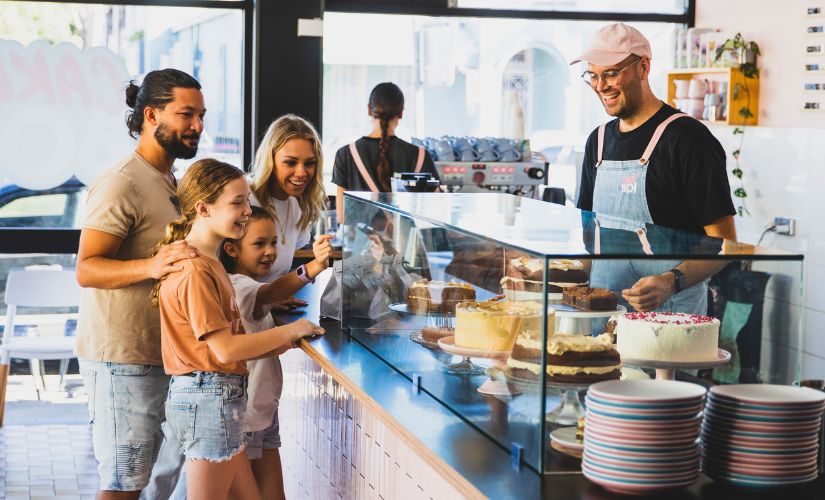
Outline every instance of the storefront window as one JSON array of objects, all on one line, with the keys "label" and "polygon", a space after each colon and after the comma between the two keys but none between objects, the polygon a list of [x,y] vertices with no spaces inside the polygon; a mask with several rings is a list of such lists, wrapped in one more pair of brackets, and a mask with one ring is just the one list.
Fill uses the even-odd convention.
[{"label": "storefront window", "polygon": [[126,110],[123,91],[128,80],[139,80],[151,70],[173,67],[189,73],[201,82],[208,112],[197,158],[176,163],[180,170],[199,157],[214,157],[242,167],[243,105],[244,12],[240,9],[206,8],[173,6],[99,5],[10,1],[0,1],[0,117],[0,188],[12,184],[24,188],[39,190],[54,188],[76,178],[86,185],[134,148],[134,141],[127,134],[124,118]]},{"label": "storefront window", "polygon": [[664,14],[683,14],[686,9],[686,0],[625,0],[620,3],[610,0],[452,0],[451,5],[461,8],[505,9],[516,10],[539,11],[584,12],[614,12],[620,8],[622,12],[635,13],[647,13],[654,12]]},{"label": "storefront window", "polygon": [[[570,66],[569,61],[582,52],[594,33],[607,23],[600,21],[542,20],[489,18],[455,18],[391,15],[372,15],[326,12],[324,20],[323,134],[325,153],[330,160],[336,149],[371,131],[367,108],[369,92],[376,83],[391,81],[399,85],[405,95],[406,105],[397,133],[401,138],[450,136],[505,136],[505,95],[511,90],[516,92],[524,112],[524,131],[534,150],[548,150],[556,161],[560,150],[566,153],[560,161],[575,161],[575,152],[582,150],[588,134],[599,124],[609,119],[590,89],[583,85],[579,77],[584,68],[581,64]],[[653,53],[651,83],[654,93],[664,97],[667,70],[673,67],[672,50],[676,23],[633,22],[650,39]],[[331,169],[327,167],[325,174],[329,180]]]}]

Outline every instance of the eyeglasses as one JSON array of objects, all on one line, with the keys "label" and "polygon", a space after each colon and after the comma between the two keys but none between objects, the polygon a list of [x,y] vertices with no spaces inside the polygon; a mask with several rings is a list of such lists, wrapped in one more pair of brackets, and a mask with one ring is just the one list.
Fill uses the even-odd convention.
[{"label": "eyeglasses", "polygon": [[608,86],[614,86],[617,82],[621,73],[641,60],[639,56],[634,61],[622,68],[617,70],[612,70],[606,71],[600,74],[588,71],[582,73],[581,78],[585,84],[591,87],[596,87],[600,78]]}]

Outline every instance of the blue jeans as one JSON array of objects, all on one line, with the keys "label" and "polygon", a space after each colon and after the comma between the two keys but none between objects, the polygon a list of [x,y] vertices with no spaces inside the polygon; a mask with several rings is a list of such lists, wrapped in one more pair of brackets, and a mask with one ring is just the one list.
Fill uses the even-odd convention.
[{"label": "blue jeans", "polygon": [[247,398],[246,390],[247,380],[245,375],[233,375],[209,372],[197,372],[192,376],[173,376],[169,388],[169,392],[166,403],[166,414],[170,429],[181,445],[183,453],[187,460],[207,460],[213,462],[227,461],[244,449],[244,420]]},{"label": "blue jeans", "polygon": [[262,458],[262,451],[265,449],[276,449],[281,447],[281,442],[279,428],[278,412],[276,411],[272,423],[264,430],[252,432],[247,432],[245,440],[247,457],[251,460]]},{"label": "blue jeans", "polygon": [[100,491],[135,491],[143,489],[147,484],[162,441],[161,423],[164,419],[164,406],[169,384],[169,376],[165,375],[161,366],[79,360],[80,368],[89,398],[89,420],[92,425],[93,447],[100,478]]}]

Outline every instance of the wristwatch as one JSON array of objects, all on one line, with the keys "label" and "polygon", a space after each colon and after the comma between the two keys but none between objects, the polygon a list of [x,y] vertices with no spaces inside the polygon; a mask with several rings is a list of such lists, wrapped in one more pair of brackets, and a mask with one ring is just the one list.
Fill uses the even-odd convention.
[{"label": "wristwatch", "polygon": [[307,266],[303,264],[296,269],[296,273],[299,279],[305,283],[310,284],[314,283],[316,281],[309,277]]},{"label": "wristwatch", "polygon": [[685,273],[680,270],[676,268],[672,268],[669,272],[673,273],[675,280],[674,286],[675,288],[675,293],[679,293],[686,288],[686,278]]}]

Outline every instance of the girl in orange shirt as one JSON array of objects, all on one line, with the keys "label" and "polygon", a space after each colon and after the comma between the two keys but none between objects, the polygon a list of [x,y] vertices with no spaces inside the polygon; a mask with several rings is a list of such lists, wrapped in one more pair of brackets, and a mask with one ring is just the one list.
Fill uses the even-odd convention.
[{"label": "girl in orange shirt", "polygon": [[196,162],[188,169],[177,190],[182,216],[167,227],[167,235],[161,246],[182,239],[198,250],[198,257],[173,263],[181,270],[156,283],[152,301],[159,304],[161,317],[161,345],[165,371],[172,376],[166,406],[166,419],[183,448],[187,461],[187,490],[189,497],[201,499],[260,498],[244,448],[244,415],[246,407],[247,370],[245,360],[276,355],[302,337],[325,333],[322,328],[303,319],[253,335],[245,335],[229,278],[218,260],[219,251],[224,238],[241,239],[250,215],[249,187],[240,170],[218,160],[204,159]]}]

